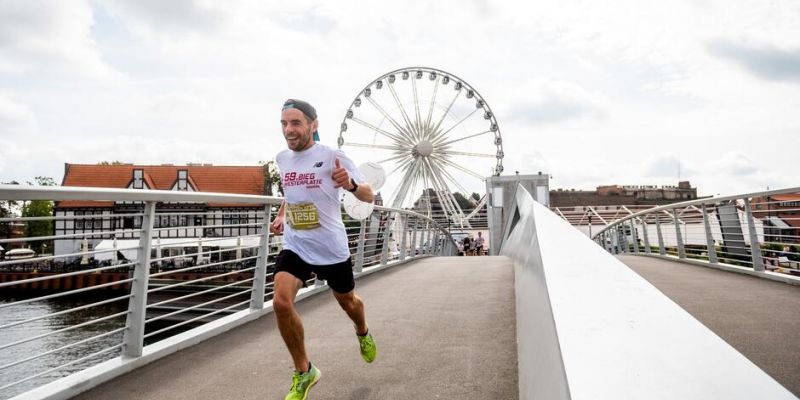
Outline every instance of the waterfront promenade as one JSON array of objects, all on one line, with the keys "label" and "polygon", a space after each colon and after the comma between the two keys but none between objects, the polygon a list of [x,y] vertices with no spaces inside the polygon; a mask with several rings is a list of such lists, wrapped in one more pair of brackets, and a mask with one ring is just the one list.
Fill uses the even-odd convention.
[{"label": "waterfront promenade", "polygon": [[[310,394],[316,399],[518,399],[517,364],[513,268],[509,259],[502,257],[435,257],[400,266],[357,280],[357,290],[366,302],[369,323],[378,344],[378,359],[372,364],[366,364],[361,360],[352,326],[331,295],[324,293],[299,302],[298,309],[305,322],[307,345],[311,360],[322,369],[322,379]],[[156,399],[163,400],[274,399],[283,398],[291,382],[291,362],[278,331],[272,314],[146,366],[80,395],[75,399]]]}]

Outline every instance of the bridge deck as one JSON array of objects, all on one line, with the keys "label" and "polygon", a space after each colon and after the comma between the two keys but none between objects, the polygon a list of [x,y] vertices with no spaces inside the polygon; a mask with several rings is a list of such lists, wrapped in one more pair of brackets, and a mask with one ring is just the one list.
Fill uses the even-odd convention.
[{"label": "bridge deck", "polygon": [[617,257],[647,280],[793,393],[800,396],[800,309],[800,287],[739,274],[672,261],[643,256],[621,255]]},{"label": "bridge deck", "polygon": [[[378,359],[372,364],[366,364],[361,360],[351,324],[331,295],[324,293],[298,303],[298,309],[303,319],[310,358],[323,372],[322,380],[312,391],[312,399],[517,399],[518,395],[513,266],[506,257],[441,257],[434,259],[425,259],[365,277],[357,282],[357,291],[365,301],[369,323],[378,344]],[[80,395],[76,399],[193,399],[281,399],[291,383],[291,362],[271,314],[260,319],[153,363]]]}]

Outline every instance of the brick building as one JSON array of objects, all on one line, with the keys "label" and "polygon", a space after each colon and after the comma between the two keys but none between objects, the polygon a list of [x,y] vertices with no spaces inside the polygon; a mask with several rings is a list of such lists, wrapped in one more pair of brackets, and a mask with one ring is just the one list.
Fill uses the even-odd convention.
[{"label": "brick building", "polygon": [[800,243],[800,194],[781,194],[775,195],[752,198],[751,203],[754,218],[761,219],[764,223],[765,240],[780,243]]},{"label": "brick building", "polygon": [[628,185],[624,186],[616,185],[599,186],[593,191],[568,190],[560,189],[550,191],[550,207],[596,206],[625,205],[649,205],[653,206],[697,199],[697,189],[692,187],[689,181],[682,181],[676,186],[666,185],[662,186],[636,185]]}]

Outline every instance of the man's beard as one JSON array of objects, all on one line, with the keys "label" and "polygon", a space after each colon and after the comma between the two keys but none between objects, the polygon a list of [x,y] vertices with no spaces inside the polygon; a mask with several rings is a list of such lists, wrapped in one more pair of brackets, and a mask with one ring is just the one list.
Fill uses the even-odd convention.
[{"label": "man's beard", "polygon": [[300,151],[305,149],[311,139],[312,136],[309,127],[309,130],[299,136],[297,140],[297,145],[294,147],[291,146],[287,140],[287,145],[289,145],[289,148],[294,151]]}]

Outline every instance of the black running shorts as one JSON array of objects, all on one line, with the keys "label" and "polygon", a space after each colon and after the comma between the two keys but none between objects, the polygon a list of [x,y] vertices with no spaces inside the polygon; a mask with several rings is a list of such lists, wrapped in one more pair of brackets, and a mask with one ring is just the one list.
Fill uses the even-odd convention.
[{"label": "black running shorts", "polygon": [[315,273],[318,279],[326,280],[330,288],[336,292],[341,293],[347,293],[353,290],[355,286],[354,276],[352,269],[352,260],[349,256],[347,260],[339,263],[324,265],[313,265],[306,262],[300,258],[297,254],[290,250],[282,250],[278,255],[276,259],[276,268],[275,273],[283,271],[291,274],[299,279],[303,282],[303,287],[307,286],[306,282],[311,278],[311,272]]}]

